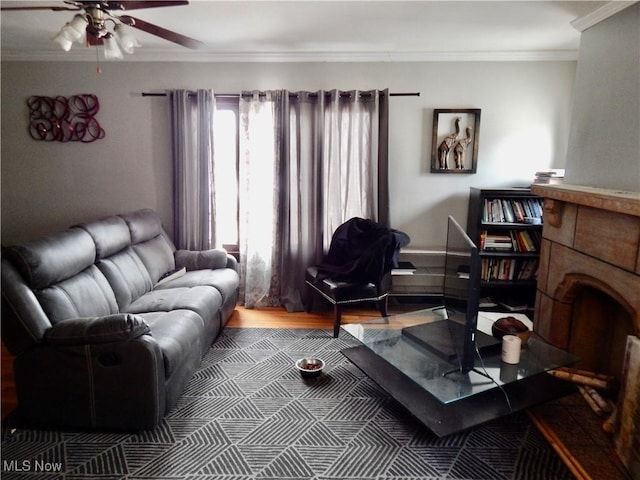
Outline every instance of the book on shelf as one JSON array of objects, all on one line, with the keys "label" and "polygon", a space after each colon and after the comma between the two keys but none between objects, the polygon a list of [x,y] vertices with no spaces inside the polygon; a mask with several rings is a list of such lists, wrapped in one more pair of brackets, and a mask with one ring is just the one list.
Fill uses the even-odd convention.
[{"label": "book on shelf", "polygon": [[535,279],[537,273],[538,259],[496,258],[483,258],[481,262],[481,280],[486,281],[509,281],[518,280],[525,281]]},{"label": "book on shelf", "polygon": [[483,200],[482,223],[524,223],[526,218],[535,218],[542,219],[543,215],[543,200],[540,198],[498,198],[494,199],[486,198]]},{"label": "book on shelf", "polygon": [[536,252],[538,251],[541,239],[539,232],[534,230],[520,230],[520,231],[515,232],[516,243],[515,241],[514,245],[518,245],[516,251],[521,252]]},{"label": "book on shelf", "polygon": [[480,249],[486,251],[517,252],[538,252],[541,239],[540,231],[532,230],[510,230],[506,233],[493,233],[483,229],[480,236]]},{"label": "book on shelf", "polygon": [[533,260],[529,260],[525,262],[518,275],[515,279],[522,280],[534,280],[537,276],[538,264],[538,260],[537,259]]}]

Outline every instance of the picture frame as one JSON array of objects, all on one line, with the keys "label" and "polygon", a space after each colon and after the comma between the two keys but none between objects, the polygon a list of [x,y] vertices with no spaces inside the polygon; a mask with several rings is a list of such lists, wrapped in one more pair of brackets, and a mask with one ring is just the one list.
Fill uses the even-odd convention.
[{"label": "picture frame", "polygon": [[479,140],[481,109],[434,109],[431,162],[431,173],[468,174],[474,174],[477,170],[477,160]]}]

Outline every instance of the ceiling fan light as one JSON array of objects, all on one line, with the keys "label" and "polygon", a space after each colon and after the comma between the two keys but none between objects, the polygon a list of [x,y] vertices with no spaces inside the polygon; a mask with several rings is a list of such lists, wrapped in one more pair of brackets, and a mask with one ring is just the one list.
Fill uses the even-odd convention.
[{"label": "ceiling fan light", "polygon": [[112,34],[107,34],[103,39],[104,52],[104,56],[105,60],[109,60],[122,59],[123,57],[122,53],[119,48],[117,42],[115,38]]},{"label": "ceiling fan light", "polygon": [[65,51],[69,51],[71,49],[73,42],[66,34],[65,32],[61,30],[61,31],[52,38],[52,42],[53,41],[59,44],[61,48]]},{"label": "ceiling fan light", "polygon": [[88,23],[85,17],[79,14],[75,15],[71,22],[67,23],[62,30],[71,40],[79,43],[83,43],[84,38],[86,29]]},{"label": "ceiling fan light", "polygon": [[114,29],[116,35],[123,50],[128,54],[134,54],[134,49],[142,46],[135,37],[132,33],[129,28],[122,24],[117,24]]}]

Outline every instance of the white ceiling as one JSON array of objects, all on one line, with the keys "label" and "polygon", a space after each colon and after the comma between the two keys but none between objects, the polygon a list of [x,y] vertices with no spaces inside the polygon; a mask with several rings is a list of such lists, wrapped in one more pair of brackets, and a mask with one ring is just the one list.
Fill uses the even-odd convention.
[{"label": "white ceiling", "polygon": [[[278,2],[233,0],[227,1],[193,0],[186,6],[140,9],[125,13],[202,41],[204,45],[199,50],[190,50],[136,29],[135,34],[143,46],[130,56],[126,56],[127,61],[388,61],[471,60],[568,60],[577,58],[581,30],[635,2],[569,1],[350,1],[303,0]],[[70,52],[64,52],[50,40],[64,24],[72,19],[74,11],[3,11],[0,15],[2,60],[96,60],[95,47],[88,49],[76,43]],[[1,1],[2,7],[48,5],[63,6],[63,1]]]}]

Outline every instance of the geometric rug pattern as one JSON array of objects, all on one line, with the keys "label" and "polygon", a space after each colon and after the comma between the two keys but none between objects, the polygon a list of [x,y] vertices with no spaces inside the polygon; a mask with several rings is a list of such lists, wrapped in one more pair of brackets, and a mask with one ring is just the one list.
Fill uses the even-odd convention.
[{"label": "geometric rug pattern", "polygon": [[[214,342],[177,405],[155,430],[135,433],[20,429],[7,425],[3,428],[1,478],[5,480],[21,479],[54,480],[259,480],[280,479],[311,480],[526,479],[572,479],[571,475],[552,449],[525,414],[517,413],[467,431],[439,439],[413,417],[343,356],[340,350],[360,343],[344,331],[335,340],[330,330],[300,329],[226,328]],[[295,360],[312,353],[324,359],[327,367],[319,377],[303,379],[293,365]]]}]

